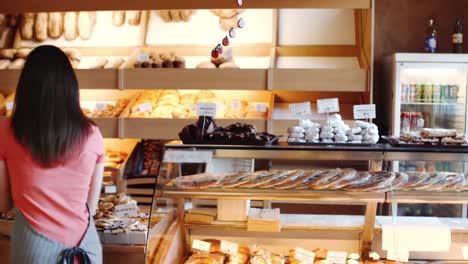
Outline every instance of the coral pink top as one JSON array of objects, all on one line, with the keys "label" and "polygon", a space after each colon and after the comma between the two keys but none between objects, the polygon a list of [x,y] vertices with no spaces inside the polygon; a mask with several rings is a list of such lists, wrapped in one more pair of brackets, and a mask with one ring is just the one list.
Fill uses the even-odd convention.
[{"label": "coral pink top", "polygon": [[98,128],[94,127],[86,140],[82,145],[81,152],[64,163],[52,168],[44,168],[33,160],[29,152],[19,145],[12,132],[9,119],[0,122],[0,160],[6,161],[9,177],[13,201],[31,226],[44,235],[69,247],[78,246],[88,226],[89,218],[86,205],[91,180],[96,164],[103,160],[104,152],[103,138]]}]

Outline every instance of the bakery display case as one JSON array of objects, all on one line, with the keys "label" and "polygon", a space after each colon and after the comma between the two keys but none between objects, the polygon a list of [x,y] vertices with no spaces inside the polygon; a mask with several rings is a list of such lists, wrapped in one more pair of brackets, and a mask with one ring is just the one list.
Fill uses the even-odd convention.
[{"label": "bakery display case", "polygon": [[[170,210],[173,223],[166,230],[149,236],[150,247],[147,251],[147,263],[190,263],[200,258],[216,263],[218,257],[233,261],[237,258],[255,260],[278,258],[279,263],[293,263],[296,251],[304,250],[315,252],[316,261],[330,259],[337,252],[341,252],[343,260],[370,261],[384,260],[399,251],[402,262],[405,249],[409,255],[409,260],[463,260],[468,222],[465,214],[452,218],[422,217],[418,218],[399,216],[392,210],[387,214],[385,208],[387,204],[402,203],[463,204],[467,198],[466,174],[460,173],[406,173],[382,171],[392,161],[425,159],[441,161],[452,160],[467,161],[466,151],[462,148],[449,151],[438,150],[398,149],[386,144],[379,144],[372,147],[352,146],[290,146],[283,144],[268,147],[256,146],[186,145],[171,141],[165,148],[164,164],[171,164],[172,169],[159,176],[152,211]],[[364,205],[360,215],[347,215],[343,205],[325,215],[306,210],[323,203],[330,204],[357,204]],[[250,167],[239,168],[234,161],[249,158],[254,164]],[[323,164],[316,167],[309,161],[338,161],[326,170]],[[361,161],[368,165],[364,168],[350,169],[349,161]],[[215,247],[219,244],[234,245],[235,252]],[[284,166],[284,161],[303,161],[291,167]],[[297,204],[303,213],[292,213],[291,209]],[[270,160],[270,165],[261,167],[261,160]],[[246,263],[245,259],[235,263]],[[429,237],[425,234],[438,234]]]}]

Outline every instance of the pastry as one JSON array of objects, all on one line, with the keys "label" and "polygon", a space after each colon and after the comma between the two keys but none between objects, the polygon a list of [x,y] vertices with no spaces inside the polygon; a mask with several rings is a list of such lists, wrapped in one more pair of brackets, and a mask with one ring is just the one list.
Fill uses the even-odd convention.
[{"label": "pastry", "polygon": [[250,175],[250,173],[248,172],[242,172],[244,171],[240,172],[225,176],[219,183],[219,184],[222,188],[224,185],[224,184],[228,184],[238,182],[243,179],[244,179]]},{"label": "pastry", "polygon": [[172,184],[176,187],[184,189],[200,189],[209,188],[215,186],[216,186],[217,182],[218,182],[219,178],[211,174],[200,174],[196,175],[188,176],[183,176],[175,178],[172,182]]},{"label": "pastry", "polygon": [[18,49],[14,57],[17,58],[19,58],[26,59],[29,54],[31,51],[31,49],[27,48],[20,48],[22,49]]},{"label": "pastry", "polygon": [[400,189],[405,190],[411,190],[413,186],[418,186],[429,178],[430,174],[429,173],[421,172],[408,172],[407,175],[408,175],[408,179],[407,183],[400,186]]},{"label": "pastry", "polygon": [[312,187],[314,189],[320,190],[325,189],[333,189],[336,187],[333,187],[343,181],[351,180],[355,177],[356,173],[357,172],[353,169],[342,169],[336,176],[328,178],[328,179],[317,184]]},{"label": "pastry", "polygon": [[297,177],[293,178],[291,178],[287,181],[280,184],[277,184],[273,187],[276,189],[293,189],[298,185],[306,181],[310,178],[312,178],[320,174],[320,171],[316,170],[310,170],[308,171],[304,171],[303,174]]},{"label": "pastry", "polygon": [[160,56],[160,57],[162,61],[162,67],[165,68],[174,68],[174,56],[171,55],[173,54],[162,53]]},{"label": "pastry", "polygon": [[277,185],[281,185],[286,183],[292,180],[299,178],[304,175],[304,171],[302,170],[292,170],[294,171],[289,171],[281,175],[275,179],[267,183],[263,184],[257,187],[260,188],[264,189],[271,188],[276,188]]},{"label": "pastry", "polygon": [[48,36],[51,38],[56,39],[60,37],[62,35],[63,31],[63,14],[59,12],[50,12],[48,16],[48,27],[47,25],[48,32]]},{"label": "pastry", "polygon": [[320,249],[316,249],[312,251],[315,253],[315,259],[322,260],[327,258],[328,256],[328,250],[326,249],[318,248]]},{"label": "pastry", "polygon": [[180,22],[182,19],[180,15],[180,11],[178,10],[169,10],[169,14],[171,18],[171,21],[174,22]]},{"label": "pastry", "polygon": [[400,188],[400,187],[408,182],[408,178],[409,178],[407,174],[403,173],[395,173],[395,177],[392,181],[390,185],[390,190],[396,190]]},{"label": "pastry", "polygon": [[355,185],[361,184],[367,181],[370,177],[370,173],[368,172],[357,172],[355,176],[352,178],[347,179],[333,184],[328,188],[331,189],[341,189],[347,186],[353,184],[357,184]]},{"label": "pastry", "polygon": [[109,61],[105,58],[98,58],[90,67],[90,69],[103,69],[106,65],[108,62]]},{"label": "pastry", "polygon": [[10,60],[14,59],[17,52],[17,50],[15,49],[4,49],[0,51],[0,59],[6,59]]},{"label": "pastry", "polygon": [[129,25],[131,25],[136,26],[140,24],[141,20],[141,12],[143,11],[126,11],[126,18]]},{"label": "pastry", "polygon": [[4,59],[0,59],[0,70],[2,70],[7,69],[10,63],[10,60]]},{"label": "pastry", "polygon": [[370,179],[367,181],[363,183],[359,184],[351,184],[343,188],[344,190],[351,191],[386,191],[390,188],[390,184],[393,179],[395,178],[395,174],[391,172],[386,172],[382,171],[380,172],[375,172],[371,173]]},{"label": "pastry", "polygon": [[182,20],[182,21],[187,22],[189,22],[191,17],[194,12],[193,10],[180,10],[180,16]]},{"label": "pastry", "polygon": [[76,12],[66,12],[64,16],[64,38],[69,41],[75,40],[78,36],[78,30],[77,19],[78,17]]},{"label": "pastry", "polygon": [[172,21],[170,20],[172,20],[170,14],[169,15],[169,10],[159,10],[157,11],[159,16],[161,17],[163,21],[167,23]]},{"label": "pastry", "polygon": [[227,61],[229,62],[225,62],[219,65],[219,68],[224,69],[239,69],[240,67],[238,65],[231,61]]},{"label": "pastry", "polygon": [[22,39],[27,40],[33,40],[34,30],[35,14],[33,13],[25,13],[21,16],[21,20],[20,31]]},{"label": "pastry", "polygon": [[118,27],[122,26],[125,22],[125,11],[113,11],[112,14],[112,23],[113,25]]},{"label": "pastry", "polygon": [[252,174],[246,179],[246,183],[243,184],[238,186],[240,188],[254,188],[259,186],[265,184],[282,177],[288,172],[284,171],[260,171],[262,172]]},{"label": "pastry", "polygon": [[321,173],[315,180],[309,181],[309,188],[314,188],[315,186],[319,186],[320,184],[324,184],[328,183],[331,179],[337,176],[341,173],[341,169],[329,169],[331,170],[326,170]]},{"label": "pastry", "polygon": [[22,69],[24,65],[25,61],[25,59],[19,58],[17,59],[16,59],[9,64],[8,69]]},{"label": "pastry", "polygon": [[96,22],[96,12],[79,12],[78,15],[78,29],[79,35],[81,39],[86,40],[90,39]]},{"label": "pastry", "polygon": [[421,131],[421,137],[426,138],[437,138],[452,137],[456,137],[457,135],[457,131],[454,129],[443,129],[435,128],[437,129],[431,128],[423,128]]},{"label": "pastry", "polygon": [[116,69],[120,68],[120,67],[124,62],[125,60],[122,58],[118,58],[111,60],[107,62],[107,64],[103,67],[106,69]]},{"label": "pastry", "polygon": [[206,62],[202,62],[197,65],[196,68],[207,69],[215,69],[217,68],[216,65],[211,62],[207,61]]},{"label": "pastry", "polygon": [[186,64],[185,59],[179,56],[174,56],[173,67],[176,68],[185,68],[186,66]]},{"label": "pastry", "polygon": [[444,180],[450,173],[442,172],[436,172],[434,173],[430,173],[426,180],[416,185],[411,186],[411,189],[414,190],[421,190],[430,189],[432,185]]}]

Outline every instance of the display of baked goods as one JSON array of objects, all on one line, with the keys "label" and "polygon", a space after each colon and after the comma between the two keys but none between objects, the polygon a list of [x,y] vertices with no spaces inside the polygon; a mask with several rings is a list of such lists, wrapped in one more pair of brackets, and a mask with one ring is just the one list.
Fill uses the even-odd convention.
[{"label": "display of baked goods", "polygon": [[93,101],[86,101],[81,103],[82,105],[81,107],[84,114],[91,118],[104,118],[119,117],[123,111],[127,106],[130,100],[128,99],[120,99],[115,102]]},{"label": "display of baked goods", "polygon": [[404,191],[468,191],[468,174],[442,172],[426,173],[412,172],[414,173],[373,172],[357,171],[353,169],[339,169],[307,170],[279,170],[250,172],[241,172],[223,175],[206,173],[188,176],[177,177],[167,184],[167,187],[174,187],[184,189],[229,188],[249,189],[251,188],[260,189],[276,189],[281,190],[286,189],[307,190],[337,190],[371,192]]},{"label": "display of baked goods", "polygon": [[186,126],[179,134],[179,138],[186,144],[212,144],[235,145],[270,145],[278,143],[279,138],[276,136],[265,132],[261,133],[257,132],[254,126],[244,123],[236,123],[224,128],[217,126],[213,118],[209,117],[200,117],[196,123]]},{"label": "display of baked goods", "polygon": [[107,149],[106,148],[105,153],[104,164],[106,168],[120,169],[123,162],[127,159],[128,155],[129,154],[124,152]]},{"label": "display of baked goods", "polygon": [[112,25],[119,27],[123,26],[126,22],[130,25],[135,26],[140,25],[141,21],[142,11],[134,10],[129,10],[127,11],[113,11],[112,14]]},{"label": "display of baked goods", "polygon": [[232,28],[239,28],[238,23],[239,19],[242,19],[238,16],[245,10],[239,9],[214,9],[209,11],[213,14],[218,17],[219,17],[219,26],[223,31],[227,32]]},{"label": "display of baked goods", "polygon": [[378,127],[372,123],[361,121],[355,121],[354,128],[344,123],[344,122],[339,114],[330,115],[330,119],[323,125],[307,120],[301,120],[297,126],[293,126],[288,129],[288,143],[330,143],[347,144],[345,143],[354,144],[376,144],[379,140],[379,134]]},{"label": "display of baked goods", "polygon": [[[188,259],[183,263],[188,264],[192,264],[199,263],[222,264],[226,263],[231,264],[297,264],[305,263],[302,255],[304,251],[307,251],[315,254],[314,263],[330,263],[327,261],[329,250],[322,248],[310,249],[294,248],[289,250],[289,254],[284,255],[271,252],[260,246],[256,245],[252,245],[248,246],[244,245],[237,245],[237,253],[226,253],[227,250],[221,245],[222,241],[215,239],[206,239],[199,242],[207,243],[206,249],[209,244],[209,250],[205,251],[198,250],[196,243],[200,241],[192,241],[192,252]],[[357,253],[347,253],[347,264],[357,264],[362,263],[361,256]],[[380,256],[376,252],[371,252],[368,257],[374,261],[380,260]]]},{"label": "display of baked goods", "polygon": [[455,129],[431,128],[423,128],[421,131],[415,132],[402,133],[399,138],[389,137],[385,137],[391,144],[398,145],[437,145],[443,145],[464,146],[468,144],[468,138],[464,135],[459,135]]},{"label": "display of baked goods", "polygon": [[[174,52],[168,53],[164,53],[152,52],[146,56],[140,56],[133,65],[134,68],[186,68],[186,63],[184,58],[175,54]],[[142,57],[146,57],[143,60]]]},{"label": "display of baked goods", "polygon": [[196,10],[158,10],[157,12],[158,14],[164,22],[168,23],[172,22],[176,23],[181,22],[189,22],[191,18],[196,12]]},{"label": "display of baked goods", "polygon": [[[26,59],[32,49],[26,48],[22,48],[18,49],[6,49],[0,50],[0,70],[9,69],[22,69],[24,65]],[[74,68],[78,68],[81,60],[81,53],[77,49],[67,48],[62,49],[69,59],[73,67]]]}]

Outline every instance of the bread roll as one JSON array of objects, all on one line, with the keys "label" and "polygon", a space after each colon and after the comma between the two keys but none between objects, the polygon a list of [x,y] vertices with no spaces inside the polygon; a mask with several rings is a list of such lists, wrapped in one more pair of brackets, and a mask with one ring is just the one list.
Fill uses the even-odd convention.
[{"label": "bread roll", "polygon": [[160,17],[161,17],[163,21],[167,23],[171,22],[172,18],[171,20],[171,17],[169,13],[169,10],[159,10],[158,13]]},{"label": "bread roll", "polygon": [[17,50],[15,49],[2,49],[4,50],[0,50],[0,59],[6,59],[10,60],[14,59],[15,55],[17,52]]},{"label": "bread roll", "polygon": [[26,59],[29,54],[31,51],[31,49],[27,48],[22,48],[18,50],[17,51],[14,57],[17,58],[21,58]]},{"label": "bread roll", "polygon": [[19,58],[15,60],[9,64],[8,69],[22,69],[24,65],[25,61],[25,59]]},{"label": "bread roll", "polygon": [[207,69],[215,69],[217,68],[216,65],[211,62],[207,61],[206,62],[202,62],[197,65],[196,68]]},{"label": "bread roll", "polygon": [[141,20],[141,11],[126,11],[126,17],[129,25],[133,25],[135,26],[140,24]]},{"label": "bread roll", "polygon": [[77,13],[75,12],[66,12],[64,16],[64,38],[69,41],[75,40],[78,36],[77,21]]},{"label": "bread roll", "polygon": [[78,29],[79,35],[81,39],[86,40],[90,39],[93,31],[96,20],[96,12],[79,12],[78,17]]},{"label": "bread roll", "polygon": [[22,39],[27,40],[32,40],[34,31],[34,27],[35,15],[34,13],[25,13],[21,16],[21,20],[20,31]]},{"label": "bread roll", "polygon": [[233,62],[231,60],[230,62],[226,62],[220,65],[219,68],[232,69],[239,69],[240,67]]},{"label": "bread roll", "polygon": [[180,15],[180,11],[178,10],[169,10],[169,12],[171,19],[172,22],[180,22],[182,19]]},{"label": "bread roll", "polygon": [[99,58],[91,65],[90,69],[103,69],[104,67],[108,62],[109,61],[105,58]]},{"label": "bread roll", "polygon": [[34,27],[35,39],[40,42],[47,40],[48,36],[48,28],[47,30],[48,24],[48,13],[42,12],[36,14]]},{"label": "bread roll", "polygon": [[193,13],[193,11],[191,10],[180,10],[180,16],[182,20],[182,21],[187,22],[189,22],[191,17]]},{"label": "bread roll", "polygon": [[125,22],[125,11],[113,11],[112,14],[112,23],[113,25],[118,27],[122,26]]},{"label": "bread roll", "polygon": [[10,64],[10,60],[6,59],[0,59],[0,70],[2,70],[7,69]]},{"label": "bread roll", "polygon": [[63,14],[59,12],[50,12],[48,18],[48,34],[50,38],[56,39],[60,37],[62,35],[63,31]]}]

